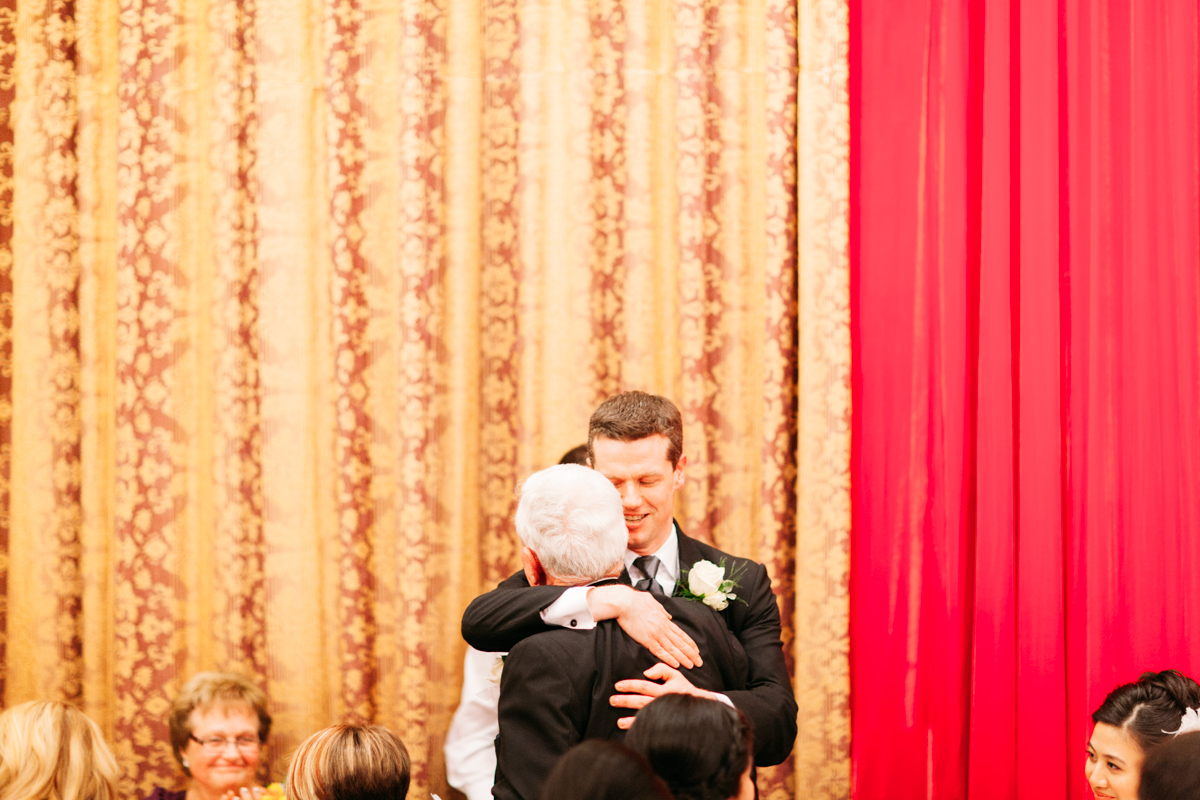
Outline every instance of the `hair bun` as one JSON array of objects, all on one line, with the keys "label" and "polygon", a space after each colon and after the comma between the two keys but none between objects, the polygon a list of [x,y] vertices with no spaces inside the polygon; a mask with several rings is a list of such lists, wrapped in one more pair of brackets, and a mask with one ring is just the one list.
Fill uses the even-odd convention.
[{"label": "hair bun", "polygon": [[1200,684],[1176,670],[1168,669],[1160,672],[1145,672],[1139,678],[1138,683],[1144,685],[1148,688],[1158,688],[1165,694],[1167,698],[1177,706],[1180,714],[1184,714],[1189,708],[1200,706]]}]

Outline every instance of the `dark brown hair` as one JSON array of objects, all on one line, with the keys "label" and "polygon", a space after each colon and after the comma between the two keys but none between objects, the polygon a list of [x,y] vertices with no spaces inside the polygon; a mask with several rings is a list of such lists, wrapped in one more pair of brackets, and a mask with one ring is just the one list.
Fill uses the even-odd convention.
[{"label": "dark brown hair", "polygon": [[540,795],[542,800],[673,800],[665,783],[655,774],[644,756],[617,742],[592,738],[578,744],[559,759],[544,783]]},{"label": "dark brown hair", "polygon": [[1139,800],[1195,800],[1200,797],[1200,730],[1177,735],[1153,749],[1143,764],[1138,793]]},{"label": "dark brown hair", "polygon": [[1148,752],[1179,728],[1183,716],[1188,708],[1200,707],[1200,684],[1175,670],[1165,670],[1160,672],[1144,672],[1136,682],[1121,685],[1112,690],[1092,716],[1093,723],[1104,723],[1125,730],[1144,752]]},{"label": "dark brown hair", "polygon": [[655,773],[665,781],[677,800],[725,800],[738,795],[742,775],[750,767],[753,748],[752,731],[745,717],[738,711],[720,701],[680,694],[666,694],[655,699],[638,712],[626,740],[629,747],[645,755]]},{"label": "dark brown hair", "polygon": [[639,391],[630,391],[611,397],[603,402],[593,413],[590,419],[588,437],[588,458],[591,465],[595,467],[593,443],[596,436],[626,442],[635,441],[655,435],[663,435],[669,440],[667,458],[674,469],[683,451],[683,431],[680,411],[668,398]]},{"label": "dark brown hair", "polygon": [[588,445],[585,443],[576,446],[564,453],[557,464],[574,464],[588,466]]}]

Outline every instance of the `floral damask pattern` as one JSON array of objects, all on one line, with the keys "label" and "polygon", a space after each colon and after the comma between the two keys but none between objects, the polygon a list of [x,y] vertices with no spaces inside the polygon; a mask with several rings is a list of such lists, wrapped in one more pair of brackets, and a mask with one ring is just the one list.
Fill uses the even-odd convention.
[{"label": "floral damask pattern", "polygon": [[266,626],[263,607],[265,543],[263,528],[263,508],[261,431],[262,425],[259,335],[259,284],[257,199],[260,189],[256,156],[258,136],[256,37],[257,6],[254,0],[243,0],[236,4],[213,4],[206,20],[208,63],[212,65],[211,146],[210,163],[228,165],[213,172],[218,185],[214,192],[212,324],[214,332],[213,399],[213,446],[215,561],[228,566],[219,573],[220,589],[214,592],[213,632],[225,633],[221,645],[238,667],[263,682],[267,673]]},{"label": "floral damask pattern", "polygon": [[521,186],[517,147],[523,110],[520,100],[520,55],[521,23],[518,0],[483,0],[483,54],[485,74],[482,115],[482,256],[480,298],[480,394],[482,398],[480,464],[481,527],[485,537],[481,550],[484,585],[493,585],[517,567],[517,551],[507,525],[515,509],[513,489],[519,477],[517,447],[520,437],[517,381],[522,348],[517,310],[521,288],[518,211]]},{"label": "floral damask pattern", "polygon": [[[279,778],[288,752],[313,730],[344,719],[388,724],[403,736],[414,759],[412,794],[447,793],[440,749],[459,687],[458,617],[468,600],[519,565],[511,521],[518,480],[584,439],[589,411],[612,392],[635,387],[671,395],[685,411],[688,479],[678,513],[686,531],[767,563],[779,596],[804,721],[795,758],[759,776],[762,797],[848,795],[845,613],[848,368],[845,238],[845,3],[831,0],[540,3],[532,0],[304,0],[122,0],[114,10],[92,0],[22,2],[20,27],[0,0],[0,110],[14,113],[10,147],[0,118],[0,602],[0,649],[18,635],[37,657],[2,662],[5,704],[52,692],[75,699],[102,724],[124,768],[123,795],[183,785],[166,737],[166,707],[183,680],[200,669],[238,669],[264,685],[276,719],[264,777]],[[10,414],[17,464],[7,472],[3,439]],[[10,485],[14,504],[10,533],[1,506]]]},{"label": "floral damask pattern", "polygon": [[[13,155],[14,135],[11,111],[15,98],[16,18],[16,0],[0,0],[0,665],[6,664],[8,633],[8,584],[10,528],[12,427],[13,307],[12,254],[14,165]],[[0,698],[4,697],[7,684],[7,670],[0,669]]]},{"label": "floral damask pattern", "polygon": [[330,253],[332,266],[333,350],[336,415],[335,462],[338,475],[335,496],[339,548],[337,601],[340,636],[341,704],[348,720],[361,724],[375,719],[378,708],[376,689],[379,677],[375,648],[376,614],[374,507],[371,501],[373,420],[370,415],[371,376],[370,273],[362,248],[363,218],[366,196],[364,127],[370,122],[370,112],[362,97],[360,84],[365,57],[365,44],[362,26],[365,10],[358,2],[333,2],[325,4],[324,30],[329,54],[326,64],[327,141],[330,176]]},{"label": "floral damask pattern", "polygon": [[850,797],[849,628],[850,469],[849,190],[849,100],[847,52],[849,33],[846,4],[830,0],[799,3],[800,72],[798,84],[799,242],[798,284],[800,336],[798,401],[798,490],[797,525],[795,686],[803,720],[805,712],[822,720],[820,726],[802,726],[796,749],[796,773],[803,776],[813,797]]},{"label": "floral damask pattern", "polygon": [[[176,167],[182,135],[179,63],[186,55],[177,25],[181,8],[172,0],[122,0],[118,45],[119,83],[116,315],[116,538],[114,550],[114,617],[113,692],[116,707],[113,734],[114,750],[127,767],[136,763],[139,788],[156,779],[166,782],[174,773],[165,716],[167,698],[180,684],[180,666],[186,654],[179,647],[180,556],[183,548],[182,513],[186,507],[185,485],[176,476],[186,474],[187,464],[180,463],[187,431],[175,408],[184,401],[179,395],[177,362],[187,342],[177,321],[188,288],[180,269],[180,204],[186,185]],[[134,787],[126,782],[123,793],[130,794]]]}]

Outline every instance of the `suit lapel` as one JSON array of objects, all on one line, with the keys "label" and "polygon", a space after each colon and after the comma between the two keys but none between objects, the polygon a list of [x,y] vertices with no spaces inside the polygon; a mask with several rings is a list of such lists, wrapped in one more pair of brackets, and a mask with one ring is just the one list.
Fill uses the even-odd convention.
[{"label": "suit lapel", "polygon": [[703,559],[703,555],[697,546],[696,541],[685,535],[676,522],[678,549],[678,565],[679,573],[676,584],[677,592],[685,579],[684,571],[690,571],[696,562]]},{"label": "suit lapel", "polygon": [[680,577],[682,580],[682,574],[684,570],[690,570],[696,562],[703,559],[703,555],[697,546],[696,541],[685,535],[681,528],[676,524],[678,535],[679,563]]}]

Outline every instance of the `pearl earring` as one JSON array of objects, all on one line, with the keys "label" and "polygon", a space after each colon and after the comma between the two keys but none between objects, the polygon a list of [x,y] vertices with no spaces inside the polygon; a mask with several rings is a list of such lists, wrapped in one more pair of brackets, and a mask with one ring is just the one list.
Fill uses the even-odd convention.
[{"label": "pearl earring", "polygon": [[187,758],[183,758],[181,764],[182,762],[182,767],[186,769],[189,768],[189,764]]}]

